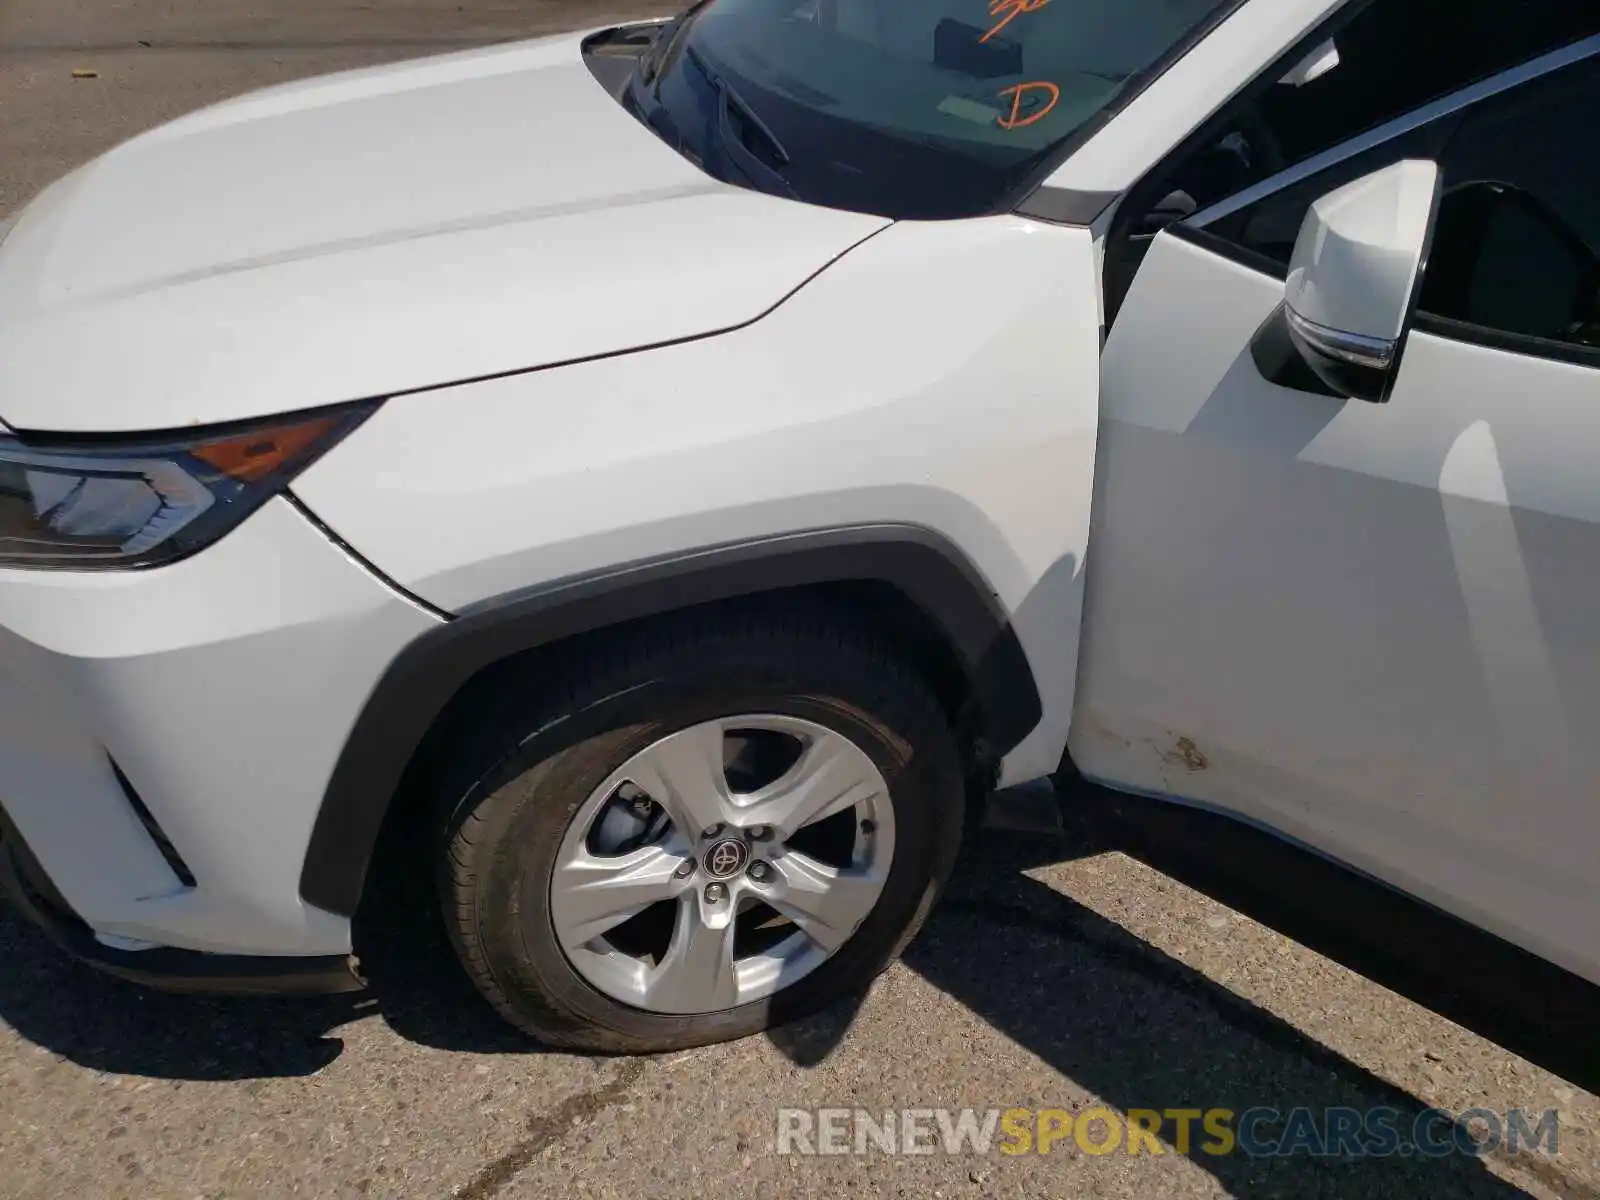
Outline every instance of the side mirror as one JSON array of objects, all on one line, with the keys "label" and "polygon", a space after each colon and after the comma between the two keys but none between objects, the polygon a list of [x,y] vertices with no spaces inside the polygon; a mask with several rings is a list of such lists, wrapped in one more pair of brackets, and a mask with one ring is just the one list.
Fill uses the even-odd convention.
[{"label": "side mirror", "polygon": [[1438,203],[1439,171],[1432,161],[1407,160],[1351,183],[1317,200],[1307,212],[1292,256],[1283,305],[1257,336],[1254,348],[1257,363],[1269,379],[1295,386],[1285,375],[1311,375],[1328,394],[1380,403],[1388,399],[1404,331],[1412,311]]}]

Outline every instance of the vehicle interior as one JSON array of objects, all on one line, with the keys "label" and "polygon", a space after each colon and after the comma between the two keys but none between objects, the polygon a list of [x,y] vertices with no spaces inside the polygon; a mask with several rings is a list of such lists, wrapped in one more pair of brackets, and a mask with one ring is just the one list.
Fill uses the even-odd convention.
[{"label": "vehicle interior", "polygon": [[[1558,0],[1371,0],[1344,10],[1259,80],[1169,157],[1167,166],[1142,182],[1121,207],[1108,242],[1106,268],[1108,322],[1119,307],[1151,241],[1160,230],[1364,132],[1489,76],[1600,32],[1600,8]],[[1285,263],[1300,221],[1297,214],[1276,248]],[[1296,69],[1310,60],[1325,68],[1308,74]],[[1336,60],[1325,55],[1329,42],[1337,53]]]}]

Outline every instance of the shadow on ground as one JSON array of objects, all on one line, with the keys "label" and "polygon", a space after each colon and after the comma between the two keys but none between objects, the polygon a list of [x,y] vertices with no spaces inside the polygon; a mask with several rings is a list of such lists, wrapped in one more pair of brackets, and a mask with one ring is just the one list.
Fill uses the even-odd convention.
[{"label": "shadow on ground", "polygon": [[[983,833],[971,840],[939,910],[904,957],[908,966],[1074,1082],[1117,1108],[1388,1107],[1398,1110],[1403,1130],[1425,1105],[1093,912],[1024,874],[1030,868],[1098,852],[1105,844],[1093,830],[1080,826],[1057,838]],[[339,1026],[375,1012],[403,1037],[439,1049],[535,1054],[541,1049],[511,1030],[480,1000],[455,965],[430,903],[426,875],[393,871],[396,883],[372,901],[364,921],[363,960],[374,986],[368,995],[312,1000],[215,999],[161,995],[110,979],[67,959],[8,908],[0,908],[0,1017],[33,1043],[84,1066],[117,1073],[176,1079],[225,1080],[312,1074],[342,1053]],[[1233,1195],[1516,1198],[1525,1194],[1470,1157],[1355,1159],[1213,1157],[1200,1152],[1198,1136],[1189,1156]],[[836,1048],[856,1013],[849,1003],[771,1034],[773,1043],[799,1064],[818,1064]],[[1561,1195],[1588,1198],[1591,1192],[1555,1175],[1546,1181]]]},{"label": "shadow on ground", "polygon": [[[1025,874],[1028,869],[1113,849],[1110,835],[1081,820],[1058,838],[984,833],[970,840],[943,901],[923,934],[904,953],[905,964],[1050,1066],[1115,1109],[1228,1108],[1238,1113],[1253,1108],[1393,1108],[1403,1134],[1429,1106],[1108,920]],[[1503,1200],[1528,1194],[1471,1157],[1271,1158],[1207,1155],[1198,1125],[1187,1157],[1210,1173],[1227,1194],[1242,1196],[1373,1198],[1474,1197]],[[825,1059],[850,1026],[853,1009],[837,1010],[772,1033],[772,1041],[798,1062],[809,1065]],[[1597,1193],[1565,1175],[1553,1161],[1524,1152],[1513,1166],[1568,1200],[1596,1200]],[[1179,1153],[1166,1127],[1168,1153]]]},{"label": "shadow on ground", "polygon": [[5,901],[0,901],[0,1018],[33,1043],[83,1066],[107,1072],[178,1080],[229,1080],[310,1075],[337,1059],[345,1045],[335,1032],[344,1024],[376,1014],[408,1040],[440,1049],[486,1053],[539,1054],[543,1049],[504,1023],[477,994],[455,962],[432,901],[431,881],[425,871],[405,858],[407,848],[388,847],[395,869],[383,872],[389,882],[368,898],[358,923],[357,948],[370,991],[344,996],[301,998],[218,997],[169,995],[120,981],[70,959]]},{"label": "shadow on ground", "polygon": [[[1068,831],[1054,855],[1046,839],[979,837],[967,852],[936,919],[904,955],[908,966],[1075,1083],[1117,1109],[1228,1108],[1238,1113],[1250,1108],[1394,1108],[1403,1133],[1428,1106],[1098,914],[1023,874],[1028,868],[1106,848],[1097,832],[1082,826]],[[1299,1197],[1510,1197],[1527,1195],[1472,1157],[1266,1158],[1203,1153],[1198,1128],[1188,1156],[1232,1195]],[[1591,1196],[1538,1160],[1516,1164],[1522,1171],[1547,1173],[1560,1195]]]}]

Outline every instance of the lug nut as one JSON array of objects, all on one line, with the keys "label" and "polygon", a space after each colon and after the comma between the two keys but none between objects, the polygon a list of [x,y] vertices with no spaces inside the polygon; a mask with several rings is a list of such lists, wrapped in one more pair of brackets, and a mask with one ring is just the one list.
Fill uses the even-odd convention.
[{"label": "lug nut", "polygon": [[706,886],[704,895],[707,902],[713,904],[719,904],[727,899],[727,889],[722,883],[711,883]]},{"label": "lug nut", "polygon": [[772,872],[770,867],[765,861],[757,860],[751,863],[748,868],[748,874],[753,881],[762,882],[770,878]]},{"label": "lug nut", "polygon": [[697,864],[694,858],[690,857],[685,860],[674,872],[674,877],[680,879],[685,878],[692,874],[696,869]]},{"label": "lug nut", "polygon": [[704,839],[708,840],[716,837],[721,833],[723,826],[720,824],[715,824],[704,830],[702,835]]},{"label": "lug nut", "polygon": [[750,828],[748,832],[752,840],[762,841],[767,839],[771,833],[770,827],[762,825],[758,825]]}]

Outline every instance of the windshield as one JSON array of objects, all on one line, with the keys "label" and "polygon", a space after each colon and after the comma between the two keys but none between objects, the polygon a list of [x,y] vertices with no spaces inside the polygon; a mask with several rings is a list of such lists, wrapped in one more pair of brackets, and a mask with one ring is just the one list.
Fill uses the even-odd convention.
[{"label": "windshield", "polygon": [[624,99],[632,111],[687,156],[720,179],[818,204],[900,218],[952,218],[994,211],[1038,172],[1073,134],[1143,83],[1148,72],[1205,26],[1231,0],[715,0],[689,9],[643,58]]}]

